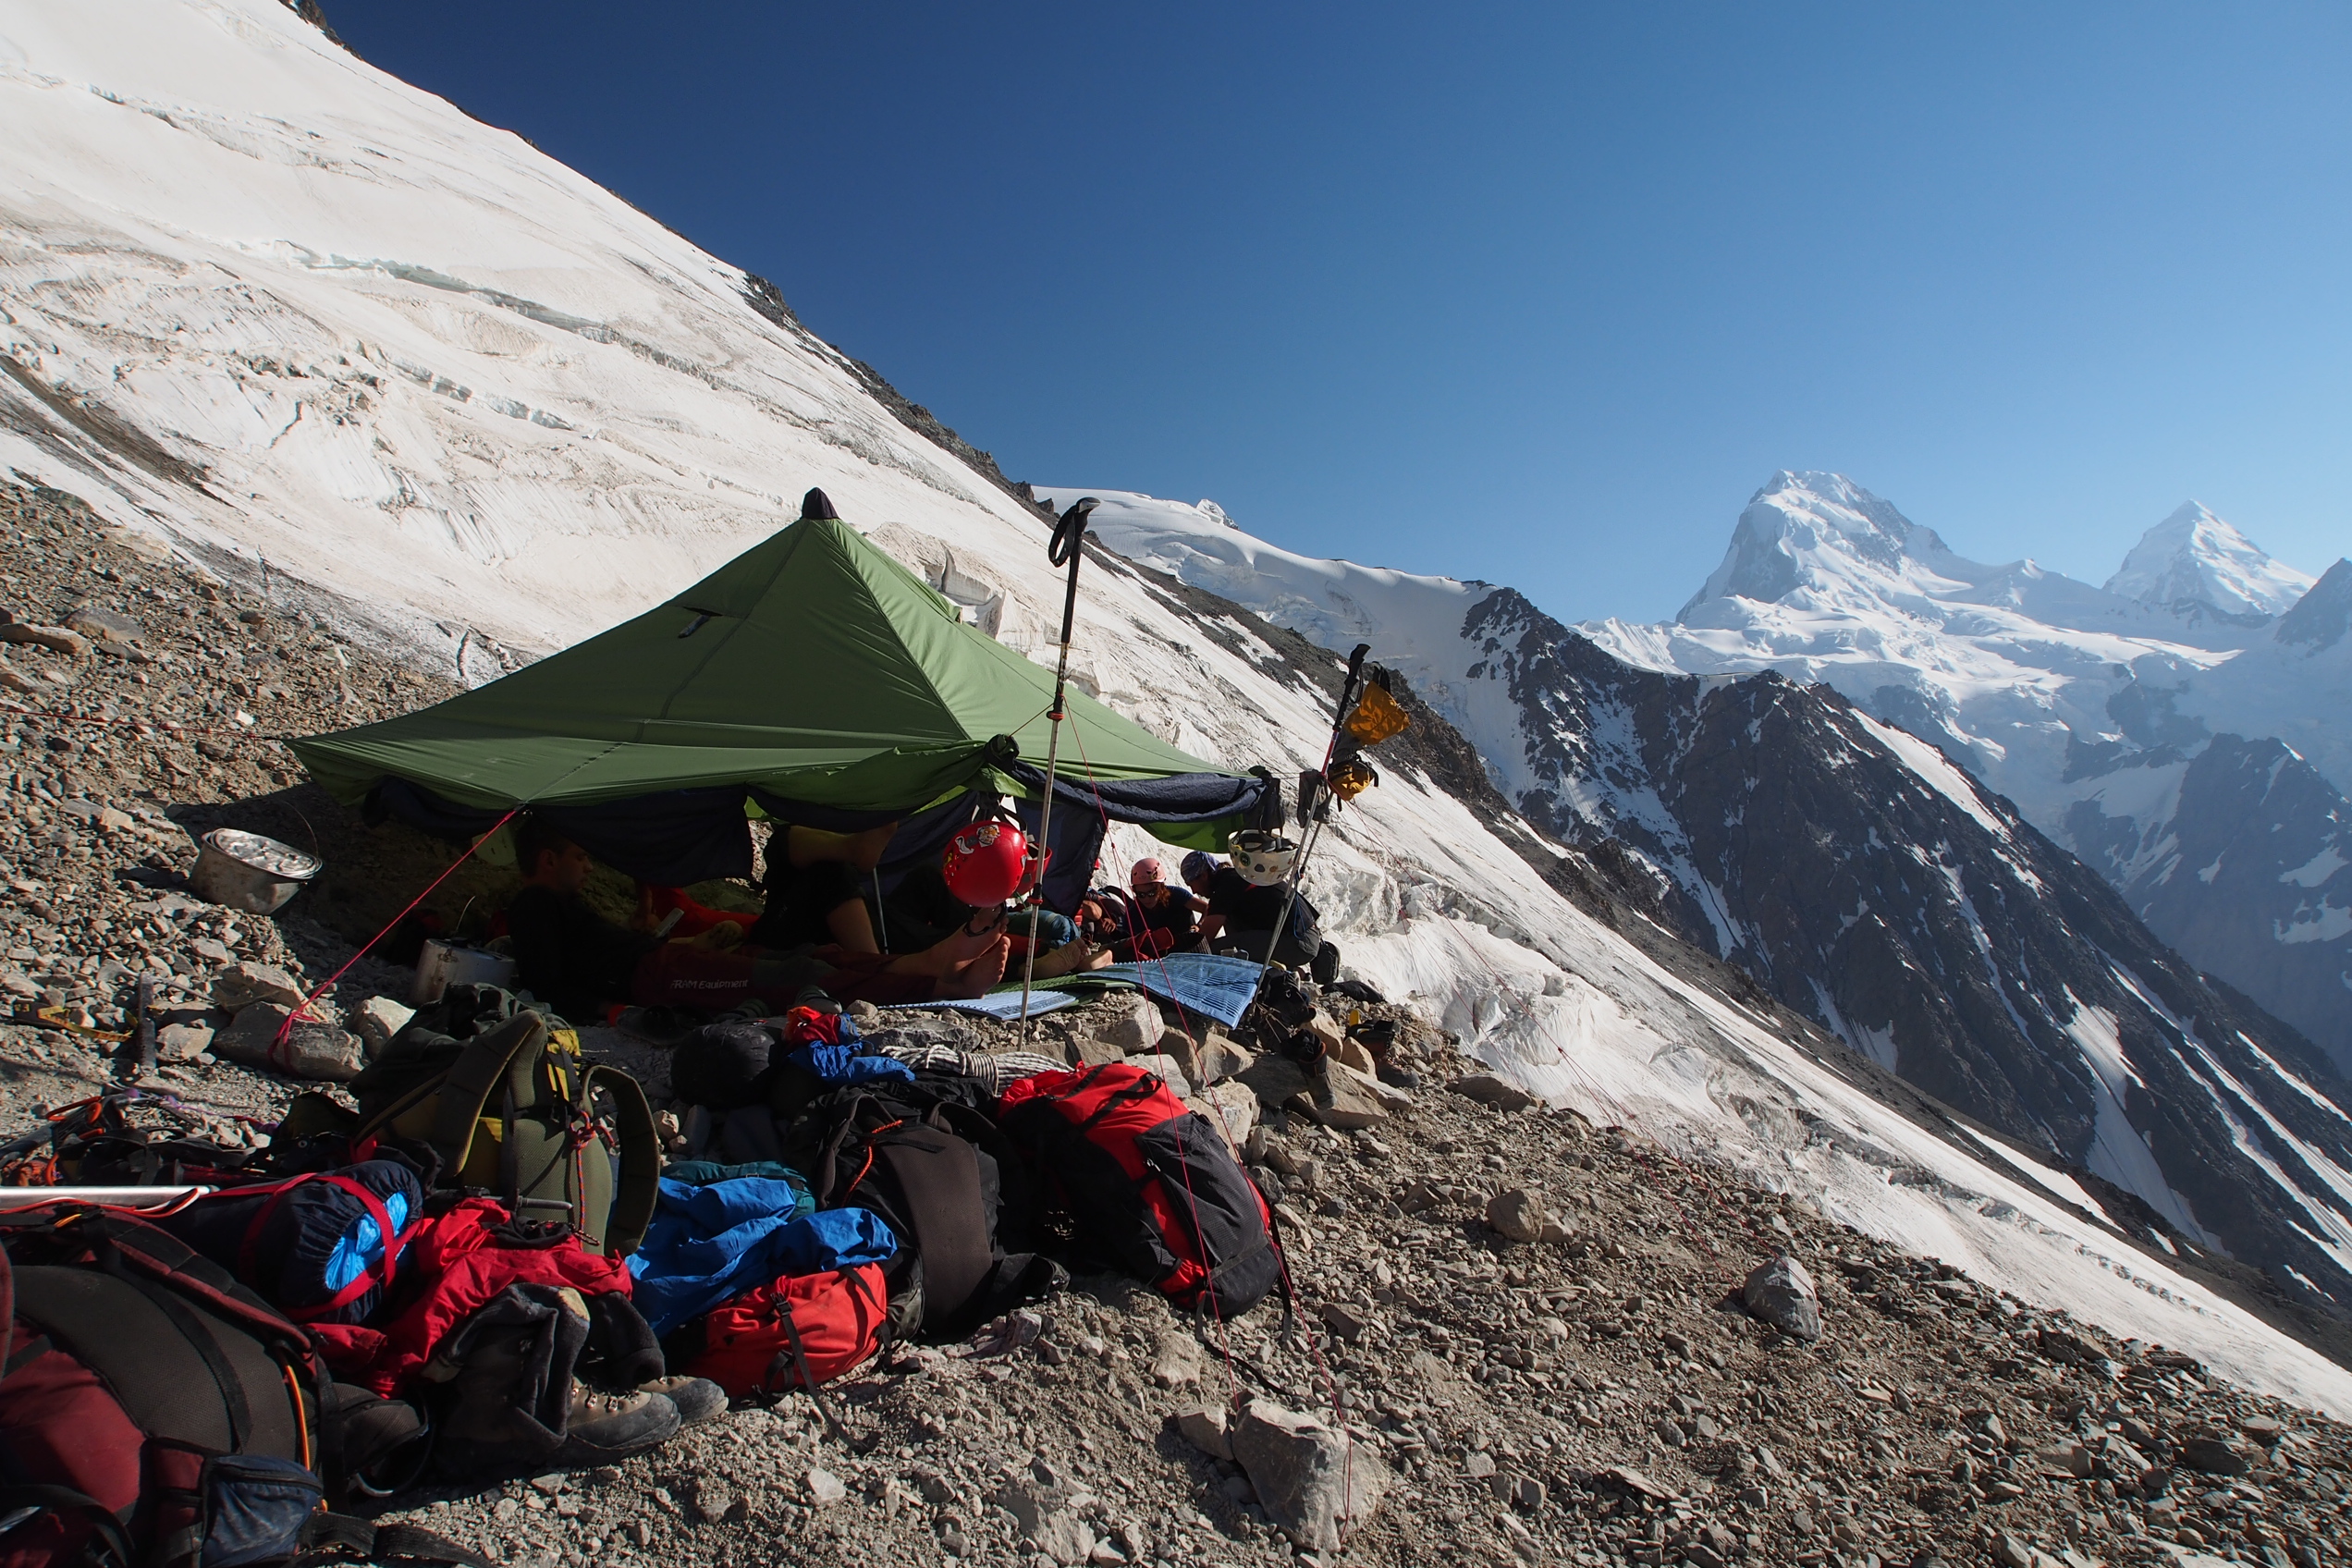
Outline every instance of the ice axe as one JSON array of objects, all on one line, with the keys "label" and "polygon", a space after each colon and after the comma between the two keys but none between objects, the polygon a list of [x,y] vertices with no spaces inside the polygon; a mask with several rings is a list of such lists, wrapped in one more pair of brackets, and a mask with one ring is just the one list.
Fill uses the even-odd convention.
[{"label": "ice axe", "polygon": [[1084,539],[1090,514],[1100,504],[1096,497],[1082,496],[1060,515],[1048,541],[1048,560],[1056,568],[1067,564],[1068,573],[1053,697],[1047,717],[1050,722],[1045,788],[1041,804],[1037,842],[1041,852],[1038,888],[1032,890],[1021,1011],[1025,1042],[1029,1032],[1029,1009],[1041,914],[1044,854],[1050,843],[1049,831],[1058,768],[1059,736],[1065,711],[1066,686]]}]

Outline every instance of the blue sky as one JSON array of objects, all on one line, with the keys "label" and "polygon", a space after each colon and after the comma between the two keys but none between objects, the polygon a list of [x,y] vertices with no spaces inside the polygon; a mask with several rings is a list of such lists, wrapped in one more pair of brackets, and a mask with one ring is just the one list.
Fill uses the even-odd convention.
[{"label": "blue sky", "polygon": [[997,456],[1011,477],[1215,498],[1252,531],[1306,552],[1513,583],[1562,617],[1669,617],[1716,562],[1745,498],[1778,467],[1840,469],[1980,559],[2022,557],[2101,582],[2141,532],[2193,495],[2308,571],[2352,549],[2352,9],[2316,6],[945,6],[326,0],[329,20],[370,60],[534,141],[723,258],[771,277],[807,323]]}]

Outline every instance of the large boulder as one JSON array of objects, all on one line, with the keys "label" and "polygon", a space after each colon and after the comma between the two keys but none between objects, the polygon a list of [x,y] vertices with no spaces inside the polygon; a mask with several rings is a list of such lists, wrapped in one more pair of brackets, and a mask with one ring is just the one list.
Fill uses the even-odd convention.
[{"label": "large boulder", "polygon": [[1515,1111],[1527,1109],[1539,1103],[1535,1096],[1492,1073],[1476,1073],[1459,1078],[1449,1084],[1451,1092],[1505,1111]]},{"label": "large boulder", "polygon": [[1317,1421],[1259,1399],[1244,1405],[1230,1429],[1233,1457],[1246,1474],[1268,1517],[1302,1550],[1329,1553],[1372,1516],[1392,1476],[1376,1451]]},{"label": "large boulder", "polygon": [[1821,1338],[1822,1325],[1818,1290],[1810,1275],[1797,1260],[1783,1252],[1753,1271],[1743,1284],[1742,1302],[1749,1314],[1795,1338],[1810,1341]]}]

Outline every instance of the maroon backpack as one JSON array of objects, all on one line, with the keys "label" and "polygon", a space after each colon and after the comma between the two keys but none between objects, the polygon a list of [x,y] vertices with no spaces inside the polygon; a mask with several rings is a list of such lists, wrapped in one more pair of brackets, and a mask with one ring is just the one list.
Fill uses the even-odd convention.
[{"label": "maroon backpack", "polygon": [[375,1528],[324,1510],[351,1408],[327,1378],[312,1335],[172,1236],[124,1212],[62,1200],[0,1214],[0,1568],[244,1568],[336,1547],[480,1563],[476,1556],[420,1531]]}]

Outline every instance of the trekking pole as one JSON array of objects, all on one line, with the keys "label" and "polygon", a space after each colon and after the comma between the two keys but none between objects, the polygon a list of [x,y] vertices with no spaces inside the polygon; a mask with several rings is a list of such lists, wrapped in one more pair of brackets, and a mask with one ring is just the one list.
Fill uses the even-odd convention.
[{"label": "trekking pole", "polygon": [[[1305,865],[1329,814],[1333,796],[1327,785],[1320,792],[1299,854],[1294,858],[1280,916],[1270,937],[1265,962],[1270,968],[1277,949],[1286,937]],[[1369,643],[1358,643],[1351,655],[1322,767],[1327,772],[1337,751],[1341,729],[1361,691],[1364,665],[1370,650]]]},{"label": "trekking pole", "polygon": [[1041,804],[1038,837],[1040,866],[1038,886],[1031,891],[1030,918],[1024,963],[1021,1013],[1025,1046],[1031,1034],[1029,1011],[1041,913],[1045,855],[1048,853],[1050,823],[1057,774],[1060,728],[1064,717],[1067,675],[1074,622],[1074,613],[1083,541],[1089,515],[1100,504],[1097,498],[1089,496],[1077,499],[1061,516],[1048,542],[1049,563],[1069,568],[1054,692],[1048,714],[1050,724],[1045,790]]}]

